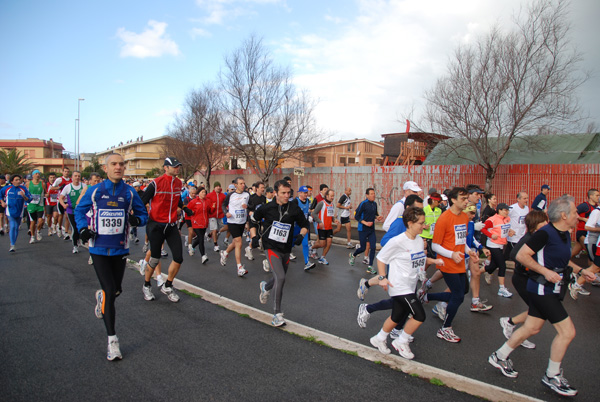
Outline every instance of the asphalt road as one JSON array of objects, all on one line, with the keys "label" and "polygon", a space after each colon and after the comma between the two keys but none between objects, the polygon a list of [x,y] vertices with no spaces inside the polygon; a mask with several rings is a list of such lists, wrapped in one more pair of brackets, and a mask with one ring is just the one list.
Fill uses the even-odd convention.
[{"label": "asphalt road", "polygon": [[[123,284],[124,293],[117,299],[117,328],[124,360],[115,362],[106,361],[106,335],[103,322],[94,317],[94,292],[99,285],[92,267],[87,264],[88,254],[84,248],[80,254],[72,254],[70,243],[56,237],[44,238],[40,243],[28,245],[26,233],[22,232],[14,254],[8,252],[8,236],[0,237],[0,327],[2,336],[0,374],[1,399],[6,401],[157,400],[261,400],[307,400],[316,401],[381,399],[386,400],[429,401],[434,400],[469,401],[475,398],[330,348],[313,343],[180,292],[181,301],[175,305],[155,289],[157,301],[145,302],[141,295],[142,278],[133,270],[127,270]],[[284,300],[287,317],[310,324],[317,323],[329,331],[336,331],[363,341],[376,330],[375,319],[369,331],[358,331],[353,317],[356,304],[351,286],[360,275],[358,268],[349,269],[343,264],[304,274],[297,263],[292,266]],[[232,261],[226,269],[219,265],[214,253],[208,265],[201,267],[198,255],[185,260],[180,278],[262,308],[257,297],[258,282],[269,276],[258,267],[258,261],[249,264],[250,275],[242,280],[235,275]],[[132,249],[132,259],[141,256],[141,243]],[[335,254],[344,254],[340,248]]]}]

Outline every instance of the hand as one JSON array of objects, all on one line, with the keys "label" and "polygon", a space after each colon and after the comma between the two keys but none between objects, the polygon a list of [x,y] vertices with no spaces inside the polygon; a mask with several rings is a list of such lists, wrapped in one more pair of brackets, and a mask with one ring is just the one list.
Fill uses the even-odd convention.
[{"label": "hand", "polygon": [[313,223],[313,217],[311,216],[310,215],[308,219],[309,223]]},{"label": "hand", "polygon": [[190,216],[194,215],[194,211],[189,208],[186,205],[183,209],[185,213],[189,216]]},{"label": "hand", "polygon": [[298,234],[295,240],[294,244],[298,246],[301,245],[304,239],[304,236],[300,234]]},{"label": "hand", "polygon": [[479,257],[478,253],[474,252],[475,251],[471,251],[470,250],[469,255],[474,263],[479,263]]},{"label": "hand", "polygon": [[19,195],[24,198],[25,196],[25,194],[23,190],[19,191],[18,195]]},{"label": "hand", "polygon": [[587,269],[582,269],[580,272],[580,274],[587,280],[585,281],[591,282],[595,280],[596,276],[595,274],[591,272]]},{"label": "hand", "polygon": [[251,239],[251,247],[254,249],[258,249],[259,247],[259,236],[257,235]]},{"label": "hand", "polygon": [[560,280],[561,282],[561,276],[557,273],[551,270],[547,269],[544,273],[543,275],[547,281],[551,282],[552,283],[558,283]]},{"label": "hand", "polygon": [[366,220],[363,224],[368,227],[372,227],[373,226],[373,222],[366,222]]},{"label": "hand", "polygon": [[464,253],[456,251],[452,253],[452,258],[455,263],[460,263],[464,258]]},{"label": "hand", "polygon": [[489,251],[490,250],[485,248],[482,250],[484,254],[488,259],[491,256],[491,252]]},{"label": "hand", "polygon": [[242,204],[242,208],[245,209],[247,209],[247,204]]},{"label": "hand", "polygon": [[509,238],[510,237],[513,237],[516,233],[514,230],[510,229],[508,233]]},{"label": "hand", "polygon": [[444,260],[440,258],[434,260],[435,265],[438,265],[443,266],[444,264]]},{"label": "hand", "polygon": [[226,216],[227,218],[231,218],[232,216],[232,214],[228,212],[227,214],[226,212]]},{"label": "hand", "polygon": [[136,227],[140,225],[141,223],[141,219],[138,217],[134,215],[130,215],[129,218],[129,223],[132,227]]},{"label": "hand", "polygon": [[474,225],[475,232],[476,231],[481,231],[485,226],[486,225],[482,222],[476,222]]},{"label": "hand", "polygon": [[96,232],[93,231],[87,227],[83,228],[82,228],[79,233],[82,243],[85,243],[96,236]]},{"label": "hand", "polygon": [[383,216],[378,216],[376,219],[377,222],[382,222],[384,220]]},{"label": "hand", "polygon": [[384,280],[379,281],[378,285],[382,287],[384,291],[388,291],[388,285],[389,287],[393,287],[393,286],[389,281],[387,278],[382,279]]},{"label": "hand", "polygon": [[496,234],[493,234],[491,238],[494,240],[498,239],[500,237]]}]

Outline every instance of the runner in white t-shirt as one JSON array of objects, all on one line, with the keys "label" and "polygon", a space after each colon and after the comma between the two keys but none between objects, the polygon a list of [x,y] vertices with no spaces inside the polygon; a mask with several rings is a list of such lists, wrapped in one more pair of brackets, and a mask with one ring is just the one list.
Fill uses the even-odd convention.
[{"label": "runner in white t-shirt", "polygon": [[403,184],[404,197],[393,205],[385,220],[383,224],[383,230],[388,231],[391,225],[397,218],[402,217],[405,208],[404,204],[406,197],[412,194],[418,195],[422,190],[415,181],[408,181]]},{"label": "runner in white t-shirt", "polygon": [[505,259],[509,260],[510,253],[514,247],[526,233],[525,217],[529,213],[528,200],[528,194],[524,192],[519,192],[517,195],[517,203],[510,205],[509,213],[511,229],[515,232],[513,236],[509,236],[507,245],[505,248]]}]

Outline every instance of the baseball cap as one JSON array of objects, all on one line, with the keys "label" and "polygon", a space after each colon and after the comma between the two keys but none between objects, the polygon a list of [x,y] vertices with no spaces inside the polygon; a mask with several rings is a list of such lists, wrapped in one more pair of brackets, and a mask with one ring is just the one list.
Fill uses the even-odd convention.
[{"label": "baseball cap", "polygon": [[306,192],[306,193],[308,192],[308,188],[305,186],[301,186],[298,190],[298,192]]},{"label": "baseball cap", "polygon": [[465,213],[474,212],[472,213],[476,212],[476,206],[474,205],[469,205],[462,211]]},{"label": "baseball cap", "polygon": [[448,201],[448,197],[444,194],[441,194],[442,201]]},{"label": "baseball cap", "polygon": [[431,187],[428,191],[429,196],[430,195],[434,193],[438,193],[437,189],[432,187],[432,189]]},{"label": "baseball cap", "polygon": [[230,184],[228,187],[229,190],[235,190],[236,188],[234,184]]},{"label": "baseball cap", "polygon": [[499,203],[497,207],[497,211],[504,209],[508,210],[510,209],[509,205],[508,205],[505,203]]},{"label": "baseball cap", "polygon": [[39,169],[35,169],[34,171],[33,169],[32,175],[37,174],[35,173],[41,174],[40,170]]},{"label": "baseball cap", "polygon": [[418,185],[416,182],[412,181],[406,181],[403,186],[403,190],[409,190],[417,192],[423,191],[422,190]]},{"label": "baseball cap", "polygon": [[175,167],[180,166],[183,164],[176,159],[177,158],[171,157],[166,157],[164,161],[163,167],[164,166],[170,166]]},{"label": "baseball cap", "polygon": [[468,191],[470,192],[467,193],[471,194],[475,193],[484,194],[484,191],[478,188],[474,188]]},{"label": "baseball cap", "polygon": [[549,185],[545,184],[543,185],[542,185],[541,189],[546,189],[551,190],[551,187]]},{"label": "baseball cap", "polygon": [[136,181],[131,185],[134,187],[140,187],[141,185],[141,183],[137,181]]}]

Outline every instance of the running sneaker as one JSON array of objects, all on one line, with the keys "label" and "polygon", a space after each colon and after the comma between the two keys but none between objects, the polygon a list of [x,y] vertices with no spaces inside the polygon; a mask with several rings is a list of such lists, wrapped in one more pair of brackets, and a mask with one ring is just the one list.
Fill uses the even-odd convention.
[{"label": "running sneaker", "polygon": [[427,303],[429,302],[425,300],[427,294],[427,290],[422,288],[419,288],[417,291],[417,297],[421,303],[422,304]]},{"label": "running sneaker", "polygon": [[252,248],[249,246],[248,245],[245,249],[245,255],[248,260],[254,260],[254,257],[252,253]]},{"label": "running sneaker", "polygon": [[207,255],[202,255],[201,262],[203,264],[205,264],[208,260],[208,259]]},{"label": "running sneaker", "polygon": [[9,251],[10,252],[15,252],[15,246],[13,245],[11,245]]},{"label": "running sneaker", "polygon": [[160,287],[162,293],[168,296],[168,299],[173,302],[178,302],[180,298],[179,297],[174,290],[173,286],[167,287],[165,283]]},{"label": "running sneaker", "polygon": [[346,246],[347,249],[354,249],[354,245],[350,242],[348,242]]},{"label": "running sneaker", "polygon": [[321,257],[318,259],[318,263],[325,265],[329,265],[329,263],[326,259],[325,257]]},{"label": "running sneaker", "polygon": [[267,303],[270,292],[271,291],[267,291],[266,288],[267,282],[265,281],[261,281],[259,285],[260,287],[260,291],[259,300],[261,304],[265,304]]},{"label": "running sneaker", "polygon": [[390,338],[393,339],[398,339],[400,337],[401,331],[395,328],[390,332]]},{"label": "running sneaker", "polygon": [[600,286],[600,275],[598,274],[596,274],[595,279],[590,283],[594,286]]},{"label": "running sneaker", "polygon": [[88,265],[93,265],[93,260],[91,254],[90,257],[88,259]]},{"label": "running sneaker", "polygon": [[137,244],[139,243],[139,238],[137,237],[134,238],[134,243]]},{"label": "running sneaker", "polygon": [[286,322],[283,317],[283,313],[278,313],[273,316],[272,323],[273,326],[278,327],[282,326],[286,324]]},{"label": "running sneaker", "polygon": [[355,262],[355,257],[352,251],[350,254],[349,252],[349,261],[348,259],[349,265],[354,266]]},{"label": "running sneaker", "polygon": [[478,303],[474,304],[472,302],[471,307],[471,311],[474,312],[482,312],[491,310],[493,307],[494,306],[484,304],[485,301],[479,301]]},{"label": "running sneaker", "polygon": [[225,252],[224,250],[220,252],[220,262],[222,266],[225,266],[227,262],[227,257],[226,250]]},{"label": "running sneaker", "polygon": [[366,271],[366,272],[370,274],[375,275],[378,273],[377,270],[375,270],[373,266],[368,266],[368,267]]},{"label": "running sneaker", "polygon": [[75,254],[79,253],[79,249],[78,246],[73,246],[73,248],[72,253]]},{"label": "running sneaker", "polygon": [[[267,259],[264,259],[263,262],[263,270],[266,272],[270,272],[270,265]],[[308,264],[312,264],[314,266],[317,264],[311,263]],[[305,268],[306,270],[306,267]]]},{"label": "running sneaker", "polygon": [[507,298],[513,297],[512,296],[513,294],[505,287],[500,287],[497,294],[500,296]]},{"label": "running sneaker", "polygon": [[521,346],[527,349],[535,349],[536,345],[535,344],[531,342],[526,339],[526,340],[523,341],[520,346]]},{"label": "running sneaker", "polygon": [[115,339],[109,342],[107,352],[107,358],[109,361],[113,361],[116,359],[120,360],[122,359],[122,355],[120,351],[120,347],[119,342],[117,338],[115,338]]},{"label": "running sneaker", "polygon": [[578,288],[578,293],[583,296],[588,296],[590,295],[590,291],[586,290],[583,286],[577,283],[575,283],[574,286]]},{"label": "running sneaker", "polygon": [[50,228],[48,228],[48,231],[47,236],[49,236],[49,237],[53,235],[53,230]]},{"label": "running sneaker", "polygon": [[213,251],[216,252],[220,252],[219,246],[217,245],[216,244],[213,248]]},{"label": "running sneaker", "polygon": [[484,278],[487,285],[491,285],[492,279],[492,274],[490,274],[487,272],[484,273]]},{"label": "running sneaker", "polygon": [[0,229],[0,236],[4,236],[5,232],[4,234],[4,230]]},{"label": "running sneaker", "polygon": [[503,329],[503,333],[506,339],[510,339],[511,336],[516,326],[517,325],[511,325],[509,322],[509,317],[501,317],[499,321],[502,328]]},{"label": "running sneaker", "polygon": [[511,359],[507,358],[506,360],[502,360],[497,356],[496,351],[489,356],[488,361],[492,366],[497,368],[501,371],[504,376],[511,378],[516,378],[519,374],[513,368],[513,364]]},{"label": "running sneaker", "polygon": [[144,298],[146,301],[150,301],[155,300],[155,297],[152,291],[152,288],[147,286],[143,285],[143,292]]},{"label": "running sneaker", "polygon": [[443,321],[444,321],[446,317],[446,312],[447,304],[444,302],[439,302],[437,303],[438,317]]},{"label": "running sneaker", "polygon": [[66,241],[70,240],[71,238],[69,234],[65,234],[64,239]]},{"label": "running sneaker", "polygon": [[[310,262],[310,261],[304,266],[304,270],[307,271],[308,271],[316,267],[316,264],[314,262]],[[267,261],[268,260],[264,260],[263,263],[263,265],[265,261]]]},{"label": "running sneaker", "polygon": [[369,318],[370,318],[370,314],[367,310],[367,305],[368,304],[364,303],[359,305],[357,320],[358,325],[362,328],[366,328],[366,325]]},{"label": "running sneaker", "polygon": [[369,263],[369,258],[366,256],[365,256],[362,261],[363,264],[368,265]]},{"label": "running sneaker", "polygon": [[161,252],[161,257],[166,257],[168,256],[168,252],[166,250],[162,249]]},{"label": "running sneaker", "polygon": [[142,247],[142,252],[145,253],[147,252],[149,247],[149,243],[147,242],[145,242],[143,248]]},{"label": "running sneaker", "polygon": [[95,315],[98,319],[102,319],[103,317],[102,307],[103,303],[104,293],[102,290],[97,290],[95,293],[96,302],[95,311]]},{"label": "running sneaker", "polygon": [[195,254],[195,251],[191,244],[189,244],[188,247],[188,253],[191,257],[192,256]]},{"label": "running sneaker", "polygon": [[461,338],[456,335],[451,327],[449,327],[443,328],[445,327],[438,329],[437,336],[439,338],[445,340],[452,343],[457,343],[461,341]]},{"label": "running sneaker", "polygon": [[29,244],[34,244],[35,242],[35,238],[36,237],[32,236],[30,238]]},{"label": "running sneaker", "polygon": [[557,376],[552,377],[548,377],[545,373],[542,379],[542,383],[547,386],[555,392],[561,395],[566,396],[573,396],[577,395],[578,391],[574,388],[569,385],[567,380],[564,378],[562,368],[560,372]]},{"label": "running sneaker", "polygon": [[411,350],[408,343],[401,343],[399,339],[394,339],[392,343],[393,348],[397,351],[400,356],[406,359],[410,360],[414,359],[414,355]]},{"label": "running sneaker", "polygon": [[248,271],[243,267],[245,266],[239,266],[237,270],[237,273],[238,277],[242,277],[248,273]]},{"label": "running sneaker", "polygon": [[164,279],[162,274],[158,274],[158,272],[155,277],[155,279],[159,288],[163,286],[164,285],[166,281]]},{"label": "running sneaker", "polygon": [[146,259],[141,259],[139,262],[139,271],[140,275],[144,276],[145,274],[146,266],[149,264],[144,260]]},{"label": "running sneaker", "polygon": [[227,246],[229,245],[229,241],[227,237],[223,240],[223,243]]},{"label": "running sneaker", "polygon": [[374,337],[370,338],[370,343],[375,347],[383,354],[390,354],[391,352],[389,348],[388,349],[386,340],[382,340],[384,341],[378,339],[377,336],[372,336]]},{"label": "running sneaker", "polygon": [[318,254],[315,250],[311,250],[310,254],[309,252],[309,257],[314,259],[317,260],[319,259],[319,255]]},{"label": "running sneaker", "polygon": [[292,253],[290,253],[289,258],[291,261],[295,260],[297,257]]},{"label": "running sneaker", "polygon": [[367,280],[363,278],[361,278],[359,282],[359,286],[357,290],[357,296],[361,301],[364,300],[366,295],[368,291],[368,289],[366,286]]},{"label": "running sneaker", "polygon": [[38,232],[36,234],[36,239],[37,241],[41,241],[42,239],[42,235],[40,231],[38,229]]}]

